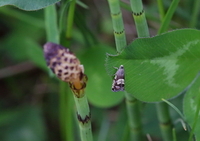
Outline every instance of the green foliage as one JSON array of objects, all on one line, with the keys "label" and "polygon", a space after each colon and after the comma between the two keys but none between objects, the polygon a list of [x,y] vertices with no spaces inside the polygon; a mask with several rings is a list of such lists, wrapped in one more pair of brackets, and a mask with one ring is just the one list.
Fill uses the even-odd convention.
[{"label": "green foliage", "polygon": [[[184,114],[184,118],[192,130],[184,131],[180,123],[176,121],[181,117],[174,110],[170,108],[170,115],[173,122],[178,141],[188,141],[190,133],[190,140],[194,134],[197,140],[200,140],[199,134],[199,88],[200,80],[196,77],[200,69],[200,48],[200,31],[192,29],[184,29],[171,31],[151,38],[143,38],[135,39],[131,42],[136,35],[129,17],[131,12],[122,14],[125,27],[127,42],[130,43],[121,53],[116,54],[111,45],[114,47],[114,42],[108,3],[103,1],[98,3],[98,8],[87,1],[84,4],[79,1],[77,3],[83,6],[76,6],[75,11],[71,11],[75,18],[66,19],[73,15],[68,15],[71,2],[65,1],[59,5],[54,5],[60,0],[1,0],[0,3],[0,24],[0,76],[5,76],[0,81],[1,88],[0,97],[0,140],[5,141],[43,141],[47,140],[51,141],[56,140],[79,140],[77,127],[75,121],[74,104],[72,100],[72,93],[67,90],[69,87],[65,84],[58,85],[59,81],[53,77],[49,77],[46,64],[44,60],[42,46],[46,41],[50,41],[58,43],[70,48],[78,57],[84,66],[88,81],[86,90],[86,94],[90,103],[91,112],[94,135],[94,140],[117,141],[130,139],[126,109],[123,101],[124,97],[123,92],[111,92],[113,76],[117,69],[113,68],[124,64],[125,72],[125,90],[141,101],[148,102],[160,102],[162,98],[167,99],[179,109],[183,106]],[[157,5],[152,1],[145,4],[145,12],[152,36],[156,33],[159,28],[158,25],[163,25],[163,32],[169,27],[173,29],[188,27],[190,24],[199,28],[198,9],[197,5],[194,10],[192,1],[180,1],[180,5],[175,4],[173,8],[176,12],[171,21],[171,17],[174,11],[161,23],[158,19]],[[156,117],[155,104],[141,103],[139,111],[142,113],[141,119],[144,127],[144,135],[149,134],[153,140],[160,140],[159,124]],[[23,72],[24,68],[20,68],[23,73],[16,74],[15,65],[29,61],[33,62],[35,68],[28,71]],[[70,38],[66,38],[67,26],[70,24],[74,25],[67,28],[70,28]],[[126,3],[121,2],[125,10],[130,10],[130,5]],[[170,3],[164,0],[163,8],[169,7]],[[186,88],[188,89],[183,102],[179,94],[183,97]],[[98,10],[99,7],[105,7],[105,10]],[[59,92],[59,87],[63,93],[62,96]],[[89,9],[82,9],[82,7],[89,7]],[[14,5],[16,8],[6,5]],[[191,12],[193,20],[190,20]],[[1,71],[8,68],[9,71]],[[44,8],[44,10],[38,10]]]},{"label": "green foliage", "polygon": [[184,98],[183,105],[183,109],[186,121],[189,125],[191,130],[190,137],[190,141],[192,141],[192,138],[193,134],[194,134],[197,141],[200,140],[200,134],[199,136],[200,126],[200,94],[200,79],[198,76],[198,79],[196,81],[187,92]]},{"label": "green foliage", "polygon": [[41,113],[40,108],[36,107],[27,106],[23,106],[21,107],[9,110],[3,111],[1,111],[0,124],[0,131],[1,129],[0,137],[2,141],[14,141],[12,140],[19,141],[44,141],[47,139],[46,134],[46,130],[44,120],[41,115]]},{"label": "green foliage", "polygon": [[53,4],[56,4],[54,3],[61,1],[59,0],[33,0],[35,1],[31,0],[24,0],[26,1],[22,0],[1,0],[0,2],[0,6],[11,5],[15,6],[21,9],[29,11],[34,10],[38,10]]},{"label": "green foliage", "polygon": [[200,44],[200,33],[198,30],[190,29],[184,29],[180,30],[177,30],[170,32],[157,36],[150,38],[141,38],[134,41],[124,49],[121,54],[117,55],[108,55],[107,61],[106,65],[108,74],[113,75],[115,70],[113,68],[124,64],[125,71],[126,71],[125,75],[126,81],[125,88],[127,92],[133,94],[133,96],[142,101],[149,102],[156,102],[161,101],[162,98],[167,99],[173,98],[179,94],[190,84],[197,74],[200,68],[199,61],[200,52],[199,48]]}]

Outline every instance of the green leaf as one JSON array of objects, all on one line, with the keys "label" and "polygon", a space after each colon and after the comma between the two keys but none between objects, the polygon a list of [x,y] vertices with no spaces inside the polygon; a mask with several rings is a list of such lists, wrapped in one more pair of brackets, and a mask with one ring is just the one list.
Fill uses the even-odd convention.
[{"label": "green leaf", "polygon": [[0,6],[8,5],[12,5],[17,7],[23,10],[31,11],[32,10],[38,10],[53,4],[58,2],[61,0],[1,0],[0,2]]},{"label": "green leaf", "polygon": [[197,74],[200,69],[200,31],[192,29],[183,29],[181,30],[177,30],[170,32],[157,36],[150,38],[143,38],[137,39],[127,46],[121,54],[117,55],[107,55],[106,69],[109,75],[113,75],[116,71],[113,67],[119,67],[120,65],[124,65],[125,73],[125,90],[130,93],[139,100],[147,102],[157,102],[162,100],[160,99],[169,99],[174,97],[181,93],[193,80]]},{"label": "green leaf", "polygon": [[198,77],[198,79],[196,81],[187,92],[184,98],[183,105],[183,110],[185,117],[185,118],[187,122],[190,126],[192,130],[191,129],[190,136],[190,141],[192,141],[192,136],[194,132],[195,136],[195,137],[197,141],[200,140],[200,133],[199,135],[200,127],[200,95],[200,77]]},{"label": "green leaf", "polygon": [[118,92],[116,93],[111,91],[112,82],[112,78],[110,77],[106,74],[105,65],[105,55],[107,51],[111,52],[111,50],[110,48],[105,46],[106,45],[96,45],[99,47],[92,48],[88,48],[86,51],[80,58],[81,63],[83,64],[85,69],[85,73],[88,77],[88,80],[86,90],[86,94],[90,103],[96,106],[101,107],[109,107],[117,105],[118,103],[122,101],[123,97],[124,97],[123,92]]}]

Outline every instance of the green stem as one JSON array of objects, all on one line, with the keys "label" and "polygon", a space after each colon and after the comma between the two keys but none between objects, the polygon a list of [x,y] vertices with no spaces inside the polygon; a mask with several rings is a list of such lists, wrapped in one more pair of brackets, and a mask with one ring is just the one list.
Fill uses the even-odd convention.
[{"label": "green stem", "polygon": [[158,32],[158,34],[160,34],[164,32],[166,32],[172,17],[177,7],[180,0],[173,0],[164,18],[162,21],[161,26]]},{"label": "green stem", "polygon": [[149,37],[149,32],[145,16],[145,14],[142,3],[142,0],[130,0],[131,7],[134,20],[135,20],[136,28],[138,35],[138,37]]},{"label": "green stem", "polygon": [[87,46],[92,47],[98,43],[98,42],[93,33],[92,33],[90,28],[88,28],[88,26],[86,24],[85,18],[86,19],[82,14],[80,10],[76,10],[75,13],[75,18],[76,16],[75,21],[76,25],[82,34],[83,37],[85,42],[85,46]]},{"label": "green stem", "polygon": [[[71,83],[69,83],[74,96],[74,98],[77,110],[77,118],[79,122],[80,133],[81,139],[83,141],[91,141],[93,140],[91,128],[91,118],[90,111],[86,95],[84,94],[84,90],[80,90],[80,91],[75,88],[76,84],[75,86]],[[72,30],[74,22],[74,17],[76,2],[76,0],[72,0],[70,3],[69,9],[67,17],[67,18],[66,37],[68,41],[67,42],[68,46],[70,45],[70,41],[72,34]],[[60,12],[63,13],[61,12],[65,11],[65,8],[67,8],[69,1],[66,1],[63,6],[64,10]],[[82,95],[84,96],[78,97],[77,98],[77,93],[79,96]],[[62,23],[62,19],[60,21],[60,26]],[[67,124],[71,124],[70,123],[66,123],[66,125],[67,127]],[[60,28],[62,29],[61,26]],[[70,140],[72,139],[67,139]],[[61,18],[63,17],[59,17]],[[84,83],[86,83],[85,81]]]},{"label": "green stem", "polygon": [[172,108],[178,113],[181,118],[185,121],[185,120],[184,116],[178,108],[168,101],[164,99],[161,100],[170,106],[172,107],[170,108]]},{"label": "green stem", "polygon": [[177,141],[176,132],[174,127],[172,131],[173,137],[173,141]]},{"label": "green stem", "polygon": [[114,35],[116,44],[116,48],[117,52],[121,52],[127,44],[126,41],[124,26],[123,22],[122,15],[120,8],[119,0],[108,0],[109,5],[112,19],[113,27],[114,31]]},{"label": "green stem", "polygon": [[[63,140],[64,141],[73,140],[73,134],[72,117],[72,110],[71,112],[72,107],[72,103],[71,103],[69,94],[69,92],[67,96],[66,91],[66,82],[64,82],[60,81],[60,94],[59,92],[60,99],[59,104],[60,102],[60,120],[61,136]],[[45,8],[45,24],[47,36],[47,41],[53,42],[59,44],[59,32],[57,22],[58,18],[57,17],[57,12],[54,4],[51,6],[47,6],[49,7]]]},{"label": "green stem", "polygon": [[195,27],[197,23],[199,10],[200,6],[200,0],[194,0],[194,4],[192,14],[190,23],[190,27],[193,28]]},{"label": "green stem", "polygon": [[164,11],[163,0],[157,0],[158,6],[159,14],[161,21],[163,19],[165,14]]},{"label": "green stem", "polygon": [[66,141],[66,137],[65,135],[66,129],[66,128],[65,124],[66,126],[65,115],[67,113],[63,112],[65,108],[65,104],[66,100],[65,93],[66,92],[65,89],[65,83],[61,81],[60,80],[60,84],[59,86],[60,90],[59,95],[59,104],[60,118],[60,126],[61,132],[60,130],[61,134],[61,137],[63,141]]},{"label": "green stem", "polygon": [[59,14],[59,30],[60,34],[61,34],[66,31],[66,15],[68,8],[69,10],[70,2],[72,2],[67,0],[65,1],[61,1],[61,6]]},{"label": "green stem", "polygon": [[91,128],[91,116],[89,107],[86,95],[83,95],[85,96],[79,98],[75,96],[75,95],[74,93],[74,98],[77,110],[77,116],[79,123],[80,132],[81,136],[81,140],[84,141],[91,141],[93,140]]},{"label": "green stem", "polygon": [[142,125],[140,113],[140,102],[131,95],[127,93],[125,93],[126,101],[126,105],[128,117],[129,124],[130,128],[130,132],[131,140],[136,141],[140,141],[144,140],[142,129]]},{"label": "green stem", "polygon": [[74,20],[74,15],[76,3],[76,0],[72,0],[70,3],[69,9],[67,17],[67,22],[66,37],[68,39],[70,39],[72,35],[72,32]]},{"label": "green stem", "polygon": [[67,91],[66,86],[66,82],[64,82],[60,81],[60,91],[59,95],[60,99],[60,120],[61,134],[63,141],[67,141],[72,140],[72,141],[74,140],[73,137],[73,129],[72,120],[73,122],[72,118],[73,117],[72,115],[72,111],[73,107],[72,98],[70,94],[71,93],[66,93]]},{"label": "green stem", "polygon": [[[131,126],[131,134],[132,140],[144,140],[144,139],[142,131],[142,127],[140,113],[139,109],[140,109],[139,105],[139,101],[137,100],[129,94],[127,92],[126,97],[127,100],[126,100],[129,117],[130,117],[131,121],[129,121]],[[143,8],[142,1],[140,0],[130,0],[131,8],[133,15],[134,21],[135,19],[136,28],[138,35],[138,37],[149,37],[149,32],[145,16],[145,13]]]},{"label": "green stem", "polygon": [[129,131],[130,129],[129,122],[127,122],[125,128],[123,132],[122,140],[120,141],[125,141],[129,140],[130,132]]},{"label": "green stem", "polygon": [[172,136],[172,126],[170,117],[169,113],[168,106],[166,103],[162,102],[156,104],[158,119],[160,123],[160,127],[162,136],[164,141],[172,141],[173,137]]},{"label": "green stem", "polygon": [[60,40],[59,42],[59,34],[57,22],[57,14],[56,10],[55,5],[50,5],[52,6],[48,6],[47,9],[46,7],[44,11],[45,15],[45,24],[47,37],[47,41],[48,41],[52,42],[57,43],[59,44]]},{"label": "green stem", "polygon": [[[162,137],[164,140],[165,141],[169,141],[173,139],[172,125],[170,116],[168,108],[168,105],[165,103],[161,102],[156,104],[158,117],[160,124],[160,126]],[[158,32],[158,34],[160,34],[166,31],[168,26],[169,26],[169,24],[174,13],[178,5],[179,1],[180,0],[173,0],[173,1],[168,10],[165,16],[161,19],[162,21],[161,27],[160,28]],[[161,12],[160,14],[162,14]]]},{"label": "green stem", "polygon": [[[125,92],[126,103],[127,111],[128,118],[130,131],[131,135],[131,140],[135,140],[142,141],[143,139],[142,126],[141,121],[141,117],[138,105],[140,103],[130,94]],[[124,26],[122,17],[122,13],[121,13],[119,0],[108,0],[109,5],[111,13],[112,20],[114,32],[116,47],[117,52],[121,52],[127,44],[126,41]]]}]

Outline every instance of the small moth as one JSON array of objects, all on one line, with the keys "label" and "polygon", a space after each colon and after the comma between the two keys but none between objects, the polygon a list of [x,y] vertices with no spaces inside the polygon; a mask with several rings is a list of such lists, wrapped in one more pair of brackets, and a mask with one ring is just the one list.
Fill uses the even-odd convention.
[{"label": "small moth", "polygon": [[115,92],[120,91],[124,91],[124,84],[125,78],[124,73],[124,69],[123,65],[120,65],[120,66],[115,74],[115,75],[112,85],[112,91]]}]

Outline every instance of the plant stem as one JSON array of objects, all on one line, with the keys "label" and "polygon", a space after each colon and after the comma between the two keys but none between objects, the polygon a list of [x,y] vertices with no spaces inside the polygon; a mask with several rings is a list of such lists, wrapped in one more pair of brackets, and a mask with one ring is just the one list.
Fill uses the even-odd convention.
[{"label": "plant stem", "polygon": [[119,0],[108,0],[109,5],[112,19],[113,27],[114,31],[114,35],[116,44],[116,48],[117,52],[121,52],[127,44],[126,41],[124,26],[123,22],[122,15],[120,8]]},{"label": "plant stem", "polygon": [[176,133],[175,128],[173,128],[172,133],[173,137],[173,141],[177,141]]},{"label": "plant stem", "polygon": [[61,7],[60,5],[61,9],[60,7],[59,18],[59,31],[61,35],[63,33],[61,32],[66,32],[66,14],[68,9],[70,5],[70,1],[67,0],[63,1],[65,0],[61,1]]},{"label": "plant stem", "polygon": [[168,106],[166,103],[162,102],[156,104],[158,119],[160,123],[160,127],[162,136],[164,141],[172,141],[173,137],[172,136],[172,126],[170,117],[169,113]]},{"label": "plant stem", "polygon": [[[77,117],[79,124],[80,132],[80,136],[82,141],[91,141],[93,140],[91,128],[91,116],[89,106],[86,95],[84,93],[84,89],[86,85],[82,86],[83,89],[79,90],[80,89],[76,89],[76,84],[74,84],[71,82],[69,82],[70,87],[73,93],[76,107],[77,111]],[[69,9],[67,17],[66,32],[67,46],[71,45],[70,44],[70,40],[72,35],[72,31],[74,20],[75,8],[76,4],[76,0],[73,0],[70,2]],[[66,1],[64,4],[63,8],[66,8],[69,2],[70,1]],[[85,84],[87,80],[84,79],[84,83],[83,84]],[[81,82],[77,82],[80,83],[82,84]]]},{"label": "plant stem", "polygon": [[[138,105],[139,101],[138,101],[130,94],[125,92],[126,104],[128,118],[130,131],[131,140],[135,140],[139,141],[143,140],[142,126],[141,121],[141,116],[140,114]],[[112,21],[113,21],[113,25],[115,40],[116,48],[117,52],[121,52],[127,44],[126,41],[124,26],[121,13],[119,0],[108,0],[109,5],[111,13]]]},{"label": "plant stem", "polygon": [[131,7],[134,20],[135,20],[136,28],[138,36],[139,37],[149,37],[149,32],[145,16],[145,14],[142,3],[142,0],[130,0]]},{"label": "plant stem", "polygon": [[67,19],[67,25],[66,34],[66,38],[69,39],[71,38],[73,26],[74,20],[74,15],[76,3],[76,0],[72,0],[70,3],[68,14]]},{"label": "plant stem", "polygon": [[[156,104],[158,118],[160,123],[160,126],[162,137],[164,140],[165,141],[171,141],[173,139],[172,130],[172,125],[169,112],[168,107],[169,106],[165,103],[161,102]],[[174,13],[176,8],[177,8],[179,1],[180,0],[173,0],[173,1],[168,10],[165,16],[161,19],[162,23],[160,28],[158,32],[158,35],[166,31],[168,26],[169,26],[169,24],[171,20],[172,16]]]},{"label": "plant stem", "polygon": [[49,7],[45,8],[44,14],[45,12],[45,24],[47,37],[47,41],[52,42],[59,44],[60,40],[59,42],[59,34],[57,22],[57,14],[56,10],[55,5],[50,5],[52,6],[47,6]]},{"label": "plant stem", "polygon": [[79,123],[80,132],[82,141],[91,141],[93,140],[91,128],[91,116],[89,107],[86,95],[83,95],[85,96],[79,98],[75,96],[75,95],[74,93],[74,98],[77,110],[77,116]]},{"label": "plant stem", "polygon": [[[60,120],[61,136],[63,141],[73,140],[73,136],[72,117],[72,113],[71,108],[72,110],[72,105],[70,99],[69,92],[67,96],[66,91],[66,82],[64,82],[60,81],[60,90],[59,95],[60,99],[59,102]],[[47,6],[49,7],[45,8],[45,23],[47,35],[47,41],[53,42],[59,44],[60,40],[59,39],[59,32],[57,22],[58,18],[57,17],[57,12],[54,4],[51,6]],[[52,76],[52,72],[50,70],[51,74]]]},{"label": "plant stem", "polygon": [[[141,117],[138,105],[139,101],[138,101],[130,94],[125,92],[126,103],[127,111],[128,118],[131,138],[131,140],[135,140],[142,141],[143,135],[142,130]],[[115,39],[116,47],[117,52],[121,52],[126,45],[127,45],[126,40],[124,26],[122,18],[122,16],[120,8],[119,0],[108,0],[109,6],[110,8],[113,25]]]},{"label": "plant stem", "polygon": [[85,42],[85,46],[87,46],[91,47],[97,44],[98,42],[93,33],[92,33],[90,28],[88,28],[87,24],[86,19],[82,14],[80,10],[76,10],[75,13],[75,18],[76,16],[75,20],[74,18],[76,25],[82,34],[83,37]]},{"label": "plant stem", "polygon": [[127,122],[125,128],[123,132],[122,140],[120,141],[125,141],[129,140],[130,132],[129,131],[130,129],[129,122]]},{"label": "plant stem", "polygon": [[65,134],[66,130],[66,125],[65,127],[66,123],[65,118],[66,117],[66,113],[62,111],[66,110],[65,109],[66,100],[65,97],[66,99],[65,94],[66,90],[65,89],[65,83],[61,81],[60,82],[59,89],[60,87],[59,96],[59,106],[60,118],[59,116],[60,120],[60,127],[61,137],[63,141],[67,141],[66,138]]},{"label": "plant stem", "polygon": [[165,14],[164,11],[163,0],[157,0],[158,6],[159,14],[161,21],[163,19]]},{"label": "plant stem", "polygon": [[194,4],[191,18],[190,25],[191,28],[195,28],[196,24],[197,24],[198,16],[200,4],[200,0],[194,0]]},{"label": "plant stem", "polygon": [[164,19],[162,19],[161,27],[160,28],[158,32],[158,34],[160,34],[166,31],[168,27],[172,17],[177,7],[180,0],[173,0],[165,16],[164,15]]},{"label": "plant stem", "polygon": [[[134,130],[135,135],[131,135],[133,141],[134,140],[144,140],[144,139],[142,135],[142,130],[141,117],[137,115],[140,115],[140,112],[139,101],[127,94],[126,96],[127,102],[127,108],[129,112],[129,116],[130,116],[132,120],[132,125],[134,122],[134,126],[133,124],[132,127],[131,131]],[[138,36],[139,37],[149,37],[149,32],[145,16],[145,13],[143,8],[142,1],[140,0],[130,0],[131,7],[133,15],[134,21],[135,19],[136,28]],[[133,112],[131,114],[131,111],[135,111]]]},{"label": "plant stem", "polygon": [[125,92],[126,100],[126,105],[128,117],[129,125],[130,125],[130,129],[131,135],[130,133],[131,139],[131,140],[136,141],[140,141],[144,140],[142,129],[142,125],[140,113],[140,102],[131,95]]},{"label": "plant stem", "polygon": [[70,94],[71,93],[66,93],[67,91],[66,86],[66,82],[64,82],[60,81],[60,91],[59,95],[60,99],[59,104],[60,102],[60,119],[61,135],[63,140],[66,141],[73,140],[71,141],[75,140],[73,138],[73,129],[72,122],[73,124],[72,116],[73,118],[72,113],[73,106],[72,99],[72,98]]}]

